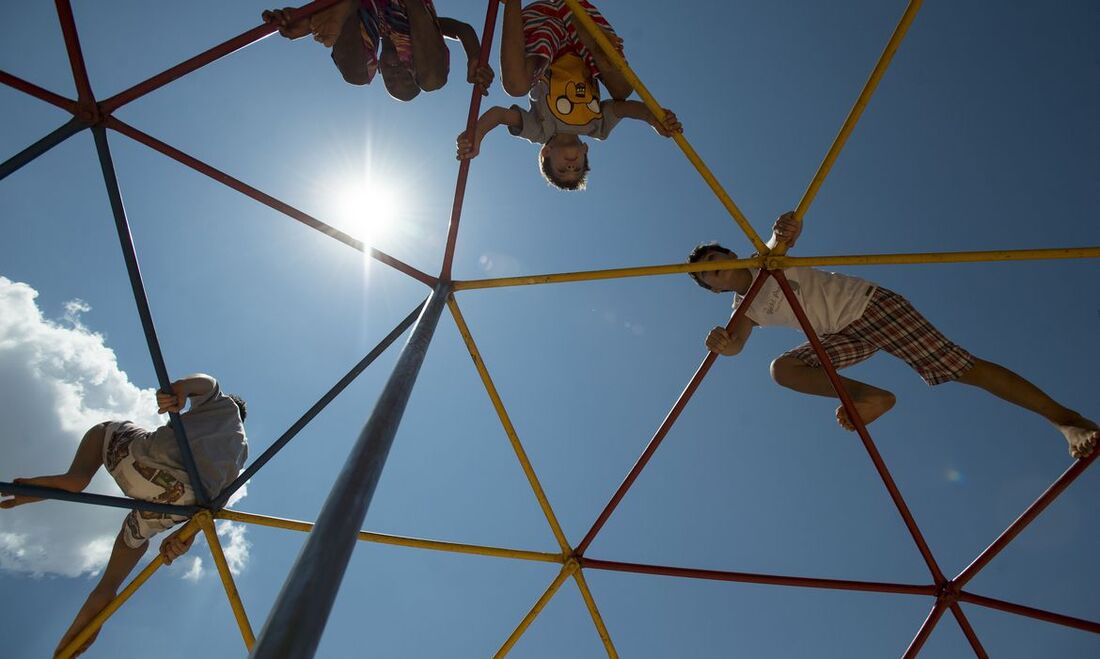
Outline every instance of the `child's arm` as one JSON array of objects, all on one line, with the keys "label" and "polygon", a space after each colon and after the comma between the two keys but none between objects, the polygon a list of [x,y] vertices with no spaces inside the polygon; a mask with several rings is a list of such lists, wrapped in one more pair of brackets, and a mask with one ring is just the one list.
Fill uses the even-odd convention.
[{"label": "child's arm", "polygon": [[482,95],[488,95],[495,74],[489,66],[479,66],[480,44],[477,34],[473,27],[464,22],[449,18],[439,17],[439,23],[442,36],[460,41],[467,55],[467,81],[478,86],[482,91]]},{"label": "child's arm", "polygon": [[723,326],[716,327],[707,335],[706,346],[710,351],[721,355],[732,356],[740,353],[748,339],[756,323],[743,314],[734,324],[733,328],[728,331]]},{"label": "child's arm", "polygon": [[488,132],[500,125],[507,125],[511,127],[521,127],[523,121],[519,110],[512,108],[504,108],[497,105],[488,109],[478,120],[475,127],[475,134],[472,139],[465,131],[457,137],[457,159],[462,160],[471,159],[478,155],[481,141]]},{"label": "child's arm", "polygon": [[158,413],[162,414],[166,412],[180,412],[185,405],[188,398],[208,395],[213,391],[217,381],[209,375],[201,374],[195,374],[176,381],[171,384],[172,389],[171,393],[161,391],[157,392]]},{"label": "child's arm", "polygon": [[767,243],[768,249],[773,249],[781,243],[785,244],[788,248],[793,248],[802,230],[802,222],[796,216],[794,210],[781,215],[776,221],[773,226],[773,232],[771,237]]},{"label": "child's arm", "polygon": [[[91,592],[58,645],[55,654],[65,647],[88,623],[114,599],[120,586],[144,554],[148,546],[147,542],[136,548],[131,548],[124,542],[121,530],[115,541],[110,558],[99,582]],[[98,629],[79,650],[77,654],[82,652],[93,643],[98,633]]]},{"label": "child's arm", "polygon": [[280,35],[292,40],[297,39],[310,34],[311,30],[309,17],[304,17],[292,22],[290,20],[290,12],[296,8],[288,7],[283,9],[265,10],[262,14],[262,20],[266,23],[272,23],[278,25],[278,31]]},{"label": "child's arm", "polygon": [[615,115],[621,118],[628,118],[640,120],[650,124],[657,133],[665,137],[670,137],[675,133],[683,133],[682,125],[674,113],[666,108],[664,120],[659,122],[645,104],[639,101],[627,100],[614,100],[609,102],[611,110]]},{"label": "child's arm", "polygon": [[520,0],[500,0],[505,4],[504,11],[501,42],[500,63],[503,87],[508,94],[515,97],[522,97],[529,93],[534,83],[534,76],[537,64],[535,60],[526,56]]}]

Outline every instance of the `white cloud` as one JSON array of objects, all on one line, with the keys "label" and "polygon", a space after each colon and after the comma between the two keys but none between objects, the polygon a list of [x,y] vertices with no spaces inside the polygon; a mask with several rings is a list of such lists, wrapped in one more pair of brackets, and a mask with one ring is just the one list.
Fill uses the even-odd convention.
[{"label": "white cloud", "polygon": [[195,582],[199,580],[205,573],[202,558],[196,556],[190,559],[190,568],[182,575],[182,579]]},{"label": "white cloud", "polygon": [[[155,413],[155,389],[142,389],[131,383],[102,335],[87,329],[80,316],[92,309],[84,300],[72,300],[64,305],[64,317],[57,322],[44,318],[36,303],[37,293],[31,286],[0,277],[0,480],[65,471],[84,432],[91,426],[108,419],[129,419],[148,428],[160,425],[162,418]],[[26,573],[74,576],[99,573],[106,561],[125,514],[124,510],[65,502],[47,501],[0,512],[0,569]],[[227,560],[232,549],[236,570],[242,569],[249,551],[244,527],[225,530]],[[114,481],[101,468],[89,487],[90,492],[122,495]],[[203,574],[200,558],[182,577],[197,579]],[[233,500],[244,497],[244,487]],[[151,544],[154,551],[159,545],[159,538]]]}]

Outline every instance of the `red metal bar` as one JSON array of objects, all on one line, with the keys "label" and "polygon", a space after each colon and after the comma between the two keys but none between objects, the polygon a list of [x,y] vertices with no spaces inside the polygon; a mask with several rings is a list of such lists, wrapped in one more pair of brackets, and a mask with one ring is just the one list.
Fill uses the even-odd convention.
[{"label": "red metal bar", "polygon": [[980,659],[988,659],[988,655],[977,636],[960,606],[957,602],[950,605],[950,609],[952,613],[970,644],[976,656]]},{"label": "red metal bar", "polygon": [[945,578],[929,548],[898,488],[854,406],[854,402],[841,381],[836,371],[782,271],[770,271],[783,291],[786,298],[815,351],[829,379],[873,462],[911,535],[937,584],[945,583]]},{"label": "red metal bar", "polygon": [[[205,51],[173,67],[107,99],[100,104],[102,114],[109,114],[126,104],[210,63],[264,38],[277,30],[277,25],[264,23]],[[291,20],[309,16],[343,0],[317,0],[291,12]]]},{"label": "red metal bar", "polygon": [[0,83],[4,84],[74,114],[77,112],[77,102],[54,93],[15,76],[5,71],[0,70]]},{"label": "red metal bar", "polygon": [[374,248],[367,249],[362,242],[343,232],[201,161],[111,116],[106,119],[106,125],[122,134],[159,152],[269,207],[360,251],[365,251],[373,258],[430,286],[434,286],[436,278]]},{"label": "red metal bar", "polygon": [[1037,619],[1078,629],[1100,635],[1100,623],[1055,613],[1039,609],[979,595],[963,591],[959,595],[960,600],[973,604],[1006,612]]},{"label": "red metal bar", "polygon": [[94,104],[95,100],[91,88],[71,7],[69,0],[54,0],[75,83],[78,93],[78,99],[81,104]]},{"label": "red metal bar", "polygon": [[593,559],[585,557],[581,561],[582,567],[602,570],[721,581],[825,589],[919,595],[935,595],[938,588],[934,585],[922,585],[814,578],[701,569],[665,566]]},{"label": "red metal bar", "polygon": [[[708,353],[637,461],[576,549],[575,555],[581,557],[653,455],[708,372],[716,357],[715,352]],[[744,314],[766,280],[766,273],[760,270],[746,294],[744,299],[727,324],[727,329],[732,329],[734,322]]]},{"label": "red metal bar", "polygon": [[946,606],[943,600],[939,598],[904,654],[902,659],[911,659],[915,658],[931,633],[942,616]]},{"label": "red metal bar", "polygon": [[1100,455],[1100,450],[1094,450],[1090,456],[1077,460],[986,549],[966,568],[953,580],[960,589],[994,558],[1010,542],[1023,530]]},{"label": "red metal bar", "polygon": [[[456,247],[457,235],[471,160],[467,159],[461,162],[457,179],[455,193],[448,230],[448,234],[440,277],[444,281],[450,281],[454,252]],[[487,65],[491,50],[498,8],[498,0],[489,0],[484,27],[481,36],[481,47],[478,61],[481,66]],[[479,87],[473,86],[466,127],[466,131],[471,135],[479,115],[482,96]]]}]

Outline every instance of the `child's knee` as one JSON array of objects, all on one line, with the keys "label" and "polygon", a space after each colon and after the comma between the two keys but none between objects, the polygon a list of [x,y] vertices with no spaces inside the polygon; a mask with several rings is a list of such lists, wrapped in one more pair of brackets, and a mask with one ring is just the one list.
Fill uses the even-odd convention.
[{"label": "child's knee", "polygon": [[417,85],[424,91],[431,92],[442,88],[447,83],[448,74],[446,70],[442,67],[430,67],[426,72],[417,71]]},{"label": "child's knee", "polygon": [[773,380],[780,385],[789,387],[791,382],[796,378],[799,371],[809,366],[796,358],[788,356],[781,356],[772,361],[770,368],[770,372]]}]

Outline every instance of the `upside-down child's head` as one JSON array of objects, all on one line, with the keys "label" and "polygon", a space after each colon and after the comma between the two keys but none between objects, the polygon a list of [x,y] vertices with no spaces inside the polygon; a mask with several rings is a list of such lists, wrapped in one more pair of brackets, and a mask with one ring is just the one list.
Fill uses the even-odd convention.
[{"label": "upside-down child's head", "polygon": [[577,135],[557,134],[550,138],[541,148],[538,155],[541,172],[548,183],[561,190],[582,190],[586,188],[587,174],[590,169],[588,159],[588,145],[581,141]]},{"label": "upside-down child's head", "polygon": [[[726,292],[738,288],[738,284],[744,277],[747,270],[743,268],[733,269],[693,272],[689,273],[694,280],[699,286],[716,293]],[[706,242],[696,246],[688,256],[688,263],[734,260],[738,258],[734,252],[716,242]]]}]

